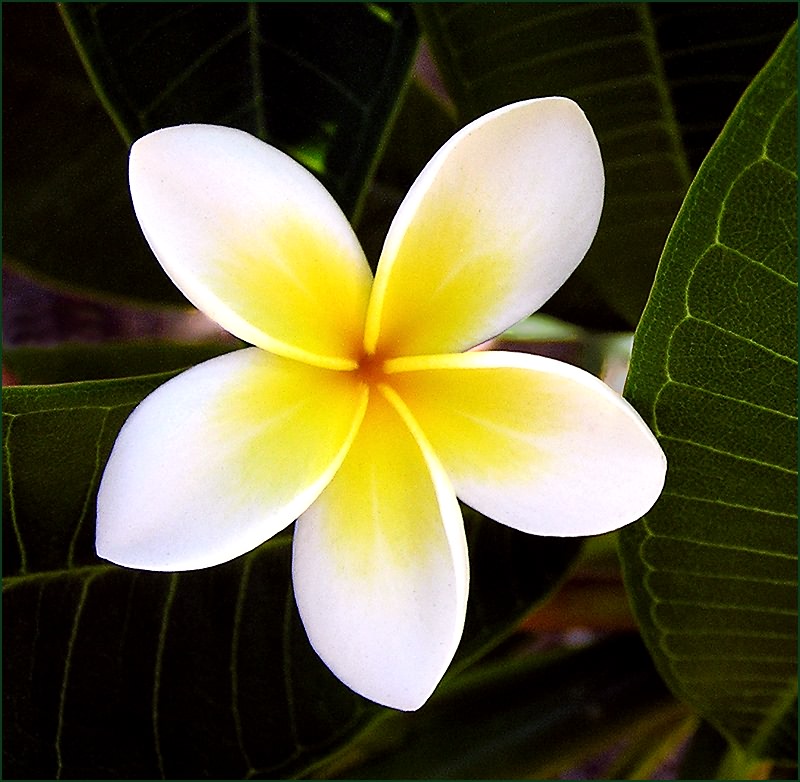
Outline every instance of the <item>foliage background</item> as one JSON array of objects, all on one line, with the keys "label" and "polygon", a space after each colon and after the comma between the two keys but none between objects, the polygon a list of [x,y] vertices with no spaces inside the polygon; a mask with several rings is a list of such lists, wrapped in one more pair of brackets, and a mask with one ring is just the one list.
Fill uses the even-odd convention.
[{"label": "foliage background", "polygon": [[[444,777],[796,777],[796,76],[793,32],[770,60],[797,15],[794,4],[81,4],[3,4],[4,92],[4,365],[19,384],[4,388],[4,775],[17,778]],[[607,203],[597,240],[580,269],[544,309],[560,323],[532,320],[506,336],[506,345],[553,354],[608,375],[620,334],[638,328],[626,394],[657,432],[671,462],[667,490],[651,514],[619,535],[625,588],[615,556],[616,535],[578,543],[525,536],[467,512],[473,580],[467,630],[455,664],[432,701],[415,714],[396,714],[362,700],[334,679],[309,648],[294,607],[289,576],[289,536],[283,535],[225,567],[181,575],[132,572],[99,561],[93,551],[93,508],[97,482],[117,430],[134,405],[173,371],[237,346],[190,313],[152,257],[133,218],[126,187],[126,145],[153,128],[192,120],[245,128],[287,151],[319,176],[353,220],[370,258],[376,259],[388,221],[417,172],[450,133],[477,115],[510,101],[548,94],[568,94],[584,107],[600,139],[607,171]]]}]

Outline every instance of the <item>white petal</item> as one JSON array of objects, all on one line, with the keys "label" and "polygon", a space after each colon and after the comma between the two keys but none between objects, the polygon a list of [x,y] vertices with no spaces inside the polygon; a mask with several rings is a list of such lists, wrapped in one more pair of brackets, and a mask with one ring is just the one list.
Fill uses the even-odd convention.
[{"label": "white petal", "polygon": [[374,391],[360,432],[338,473],[312,507],[297,522],[294,540],[293,580],[298,607],[312,645],[334,674],[352,689],[373,701],[402,710],[415,710],[430,696],[453,658],[463,630],[468,588],[467,551],[462,519],[453,489],[425,441],[414,435],[397,411],[405,412],[400,401],[395,408]]},{"label": "white petal", "polygon": [[650,509],[662,490],[667,463],[658,442],[632,407],[619,395],[589,373],[559,361],[521,353],[473,352],[459,355],[396,359],[390,363],[390,382],[409,407],[444,466],[462,500],[489,517],[523,531],[550,536],[577,536],[601,534],[634,521]]},{"label": "white petal", "polygon": [[591,127],[577,104],[565,98],[544,98],[513,104],[489,113],[460,130],[433,158],[414,183],[391,225],[379,264],[367,317],[366,346],[379,354],[398,356],[462,351],[496,335],[534,311],[556,291],[583,258],[596,232],[603,203],[604,177],[599,148]]},{"label": "white petal", "polygon": [[248,552],[287,526],[313,502],[338,468],[356,432],[366,406],[366,393],[350,374],[313,367],[252,348],[217,357],[176,376],[152,393],[135,409],[120,431],[104,472],[98,494],[96,547],[101,557],[126,566],[150,570],[175,571],[214,566]]},{"label": "white petal", "polygon": [[333,368],[344,368],[361,349],[365,311],[372,277],[360,246],[341,210],[319,182],[290,157],[246,133],[230,128],[205,125],[185,125],[156,131],[136,141],[130,152],[130,185],[135,211],[149,244],[169,276],[189,300],[233,334],[253,344],[282,355]]}]

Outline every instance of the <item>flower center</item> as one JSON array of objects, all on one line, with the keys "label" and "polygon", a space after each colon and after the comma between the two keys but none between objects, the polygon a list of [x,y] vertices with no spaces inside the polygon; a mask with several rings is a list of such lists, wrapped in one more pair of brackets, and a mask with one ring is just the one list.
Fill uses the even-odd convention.
[{"label": "flower center", "polygon": [[378,355],[365,353],[360,359],[358,367],[356,371],[363,382],[373,387],[378,384],[386,382],[386,375],[384,369],[384,358]]}]

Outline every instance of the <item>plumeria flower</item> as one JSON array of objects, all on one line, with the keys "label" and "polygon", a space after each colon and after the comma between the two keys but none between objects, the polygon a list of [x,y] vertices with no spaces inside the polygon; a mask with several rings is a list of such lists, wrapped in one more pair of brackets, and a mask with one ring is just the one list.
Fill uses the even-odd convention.
[{"label": "plumeria flower", "polygon": [[469,582],[467,548],[458,498],[480,512],[517,530],[556,537],[604,533],[638,519],[661,492],[667,463],[655,439],[631,406],[599,380],[580,369],[543,357],[511,352],[469,351],[535,311],[575,269],[594,238],[602,206],[604,179],[598,143],[581,109],[567,98],[547,98],[515,103],[475,120],[450,139],[423,170],[401,205],[386,238],[375,279],[349,223],[330,195],[309,172],[278,150],[238,129],[188,124],[154,132],[135,142],[130,154],[130,185],[135,211],[150,246],[171,279],[192,303],[233,334],[254,346],[207,361],[166,382],[139,405],[123,426],[105,469],[98,495],[97,552],[114,563],[147,570],[178,571],[216,566],[252,550],[297,519],[293,541],[293,584],[300,615],[314,649],[337,677],[359,694],[396,709],[415,710],[429,698],[451,661],[463,632]]}]

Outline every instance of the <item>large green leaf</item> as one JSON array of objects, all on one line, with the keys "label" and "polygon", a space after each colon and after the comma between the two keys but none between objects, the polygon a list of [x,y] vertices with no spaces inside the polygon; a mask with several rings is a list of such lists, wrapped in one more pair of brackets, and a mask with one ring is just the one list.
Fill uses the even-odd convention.
[{"label": "large green leaf", "polygon": [[393,779],[557,778],[597,755],[619,749],[621,742],[642,738],[655,729],[661,734],[687,718],[687,708],[677,703],[657,673],[639,636],[621,633],[577,649],[535,654],[525,651],[482,664],[447,685],[415,715],[393,713],[378,721],[339,756],[314,771],[314,777]]},{"label": "large green leaf", "polygon": [[[230,778],[248,775],[275,777],[298,774],[336,750],[383,711],[342,686],[312,652],[295,609],[290,580],[291,534],[283,533],[242,558],[216,568],[181,574],[146,573],[120,568],[99,560],[94,551],[94,507],[97,484],[117,431],[134,404],[168,377],[160,375],[133,379],[3,389],[4,619],[5,776],[20,778]],[[537,600],[541,599],[561,578],[578,549],[577,541],[533,538],[488,521],[465,508],[472,578],[466,630],[453,672],[504,637]]]},{"label": "large green leaf", "polygon": [[585,260],[570,280],[547,305],[545,310],[590,327],[609,329],[635,327],[647,299],[661,250],[692,175],[686,146],[694,159],[708,129],[718,132],[731,109],[730,86],[738,87],[735,100],[788,28],[793,8],[771,4],[748,7],[710,4],[710,10],[647,3],[435,4],[416,5],[415,9],[463,122],[508,102],[545,95],[566,95],[576,100],[586,112],[598,136],[606,168],[606,204],[597,237]]},{"label": "large green leaf", "polygon": [[70,342],[53,346],[29,345],[3,348],[3,366],[12,373],[16,383],[23,385],[63,383],[93,380],[120,378],[167,372],[171,370],[184,369],[221,354],[245,346],[237,340],[189,343],[171,342],[163,340],[141,340],[137,341],[95,344]]},{"label": "large green leaf", "polygon": [[140,299],[175,302],[180,298],[153,259],[137,227],[127,194],[126,145],[152,129],[191,121],[231,125],[252,132],[293,155],[319,177],[351,217],[358,213],[411,65],[418,37],[414,16],[406,5],[350,4],[201,3],[197,4],[68,3],[60,8],[92,81],[114,121],[104,113],[52,4],[26,4],[4,10],[4,40],[8,43],[4,90],[7,124],[4,182],[5,252],[15,261],[46,276],[72,285]]},{"label": "large green leaf", "polygon": [[620,538],[627,583],[646,641],[670,686],[750,756],[795,760],[797,591],[796,418],[796,34],[793,30],[744,96],[697,175],[666,246],[650,300],[637,333],[626,393],[656,432],[667,455],[669,467],[664,494],[644,520],[623,530]]},{"label": "large green leaf", "polygon": [[398,208],[415,178],[438,150],[458,129],[451,110],[417,78],[413,78],[404,96],[378,169],[365,202],[365,206],[356,230],[367,257],[375,269],[387,232]]},{"label": "large green leaf", "polygon": [[118,295],[175,303],[185,301],[154,259],[133,214],[127,187],[127,149],[95,94],[53,3],[4,4],[3,11],[3,262],[22,266],[28,271],[73,288],[104,291]]},{"label": "large green leaf", "polygon": [[131,5],[123,4],[64,4],[64,15],[93,80],[122,134],[129,142],[153,129],[185,122],[212,122],[242,128],[295,155],[318,175],[346,212],[352,215],[361,197],[416,49],[417,31],[410,9],[402,4],[359,3],[330,5],[320,4],[244,3]]}]

